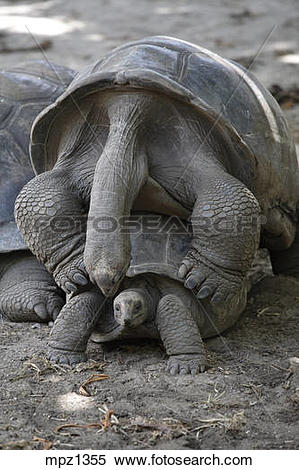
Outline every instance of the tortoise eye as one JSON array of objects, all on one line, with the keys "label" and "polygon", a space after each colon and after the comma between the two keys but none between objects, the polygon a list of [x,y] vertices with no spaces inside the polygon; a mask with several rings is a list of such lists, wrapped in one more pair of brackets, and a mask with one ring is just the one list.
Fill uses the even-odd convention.
[{"label": "tortoise eye", "polygon": [[114,308],[116,311],[120,311],[120,305],[118,304],[116,304]]}]

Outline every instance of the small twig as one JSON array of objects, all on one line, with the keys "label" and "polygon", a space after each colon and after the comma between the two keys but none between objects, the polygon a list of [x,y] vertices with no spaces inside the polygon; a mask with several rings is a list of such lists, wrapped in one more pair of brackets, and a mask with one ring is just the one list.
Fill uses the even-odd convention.
[{"label": "small twig", "polygon": [[33,369],[39,374],[41,373],[41,370],[37,365],[33,363],[28,361],[29,362],[25,362],[25,365],[32,368]]},{"label": "small twig", "polygon": [[110,427],[111,427],[111,418],[113,414],[114,416],[114,410],[110,409],[108,409],[105,414],[104,423],[104,430],[105,430]]},{"label": "small twig", "polygon": [[94,369],[98,371],[101,371],[105,369],[106,363],[105,361],[101,362],[99,362],[92,360],[87,361],[89,362],[77,364],[77,365],[75,368],[76,372],[81,372],[87,370]]},{"label": "small twig", "polygon": [[85,387],[89,384],[95,382],[101,381],[109,378],[109,376],[105,374],[92,374],[92,376],[87,379],[79,388],[79,393],[82,395],[89,397],[90,395],[90,394],[86,389]]},{"label": "small twig", "polygon": [[272,365],[271,363],[271,367],[272,367],[279,370],[286,372],[289,372],[289,369],[284,368],[278,365],[273,363]]},{"label": "small twig", "polygon": [[98,410],[104,414],[103,429],[104,431],[108,428],[112,426],[114,424],[119,424],[118,418],[115,416],[114,411],[113,409],[109,409],[105,403],[101,409],[99,406]]},{"label": "small twig", "polygon": [[273,312],[269,311],[271,312],[267,311],[273,307],[268,306],[270,307],[266,307],[262,309],[259,309],[257,312],[257,317],[259,317],[263,315],[270,316],[278,316],[282,315],[278,312]]},{"label": "small twig", "polygon": [[262,395],[262,393],[260,389],[260,387],[262,387],[261,383],[260,385],[248,384],[241,384],[245,387],[249,388],[254,392],[258,399],[261,399]]},{"label": "small twig", "polygon": [[103,428],[103,424],[101,423],[80,424],[75,423],[67,423],[69,424],[64,424],[59,426],[55,428],[55,432],[59,432],[63,429],[70,428],[72,427],[85,429],[92,428]]}]

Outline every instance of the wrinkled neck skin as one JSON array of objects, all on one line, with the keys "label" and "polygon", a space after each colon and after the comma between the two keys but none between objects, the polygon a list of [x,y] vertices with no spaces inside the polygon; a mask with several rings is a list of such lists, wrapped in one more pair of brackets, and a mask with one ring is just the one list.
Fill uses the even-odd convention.
[{"label": "wrinkled neck skin", "polygon": [[132,204],[148,176],[147,160],[142,137],[147,116],[152,104],[151,97],[143,93],[114,93],[107,94],[106,103],[109,120],[109,132],[105,146],[96,166],[91,195],[85,254],[85,264],[92,281],[100,287],[106,296],[113,295],[126,272],[130,262],[131,247],[128,233],[121,236],[121,218],[130,215]]},{"label": "wrinkled neck skin", "polygon": [[154,286],[153,285],[146,282],[143,288],[138,289],[143,292],[142,293],[145,304],[147,308],[147,317],[146,322],[150,322],[154,320],[156,316],[156,312],[158,305],[159,302],[161,298],[161,294],[159,290]]},{"label": "wrinkled neck skin", "polygon": [[140,293],[140,297],[141,295],[143,299],[143,303],[146,315],[145,322],[149,322],[153,320],[154,320],[158,303],[160,296],[158,297],[154,291],[150,290],[145,286],[144,288],[138,288],[134,290]]}]

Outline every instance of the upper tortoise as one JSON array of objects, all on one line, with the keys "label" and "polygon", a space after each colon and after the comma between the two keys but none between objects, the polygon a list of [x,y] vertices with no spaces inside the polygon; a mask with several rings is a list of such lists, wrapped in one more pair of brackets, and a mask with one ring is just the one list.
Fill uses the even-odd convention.
[{"label": "upper tortoise", "polygon": [[[238,292],[250,267],[260,242],[270,249],[275,263],[275,270],[279,272],[281,258],[286,273],[292,261],[292,249],[280,257],[280,251],[290,247],[295,237],[298,194],[298,167],[295,150],[286,122],[277,103],[253,75],[239,65],[201,47],[173,38],[159,36],[147,38],[119,47],[78,74],[64,93],[38,116],[32,128],[31,147],[32,161],[38,174],[21,192],[16,203],[16,216],[19,228],[31,249],[53,274],[56,281],[66,292],[74,292],[90,278],[109,297],[116,292],[129,267],[131,251],[129,235],[122,228],[124,217],[129,215],[132,208],[190,218],[193,230],[191,246],[178,271],[179,278],[202,299],[209,297],[212,303],[223,302]],[[69,216],[63,230],[58,222]],[[46,216],[48,223],[37,223]],[[88,211],[87,227],[84,219]]]}]

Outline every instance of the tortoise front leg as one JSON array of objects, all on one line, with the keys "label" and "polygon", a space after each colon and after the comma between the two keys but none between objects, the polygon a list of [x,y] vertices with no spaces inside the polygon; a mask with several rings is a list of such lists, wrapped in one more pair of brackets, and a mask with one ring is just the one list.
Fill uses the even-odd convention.
[{"label": "tortoise front leg", "polygon": [[60,313],[54,324],[50,337],[48,358],[53,362],[72,365],[76,363],[86,361],[86,355],[85,353],[88,340],[95,326],[98,321],[105,303],[105,298],[97,288],[92,290],[80,293],[69,300]]},{"label": "tortoise front leg", "polygon": [[192,225],[194,237],[190,249],[182,263],[178,274],[181,279],[185,279],[185,286],[195,291],[200,300],[211,296],[211,301],[217,303],[226,301],[230,296],[235,296],[242,286],[247,273],[250,268],[259,245],[260,223],[260,211],[258,202],[250,191],[240,182],[231,176],[223,172],[219,173],[218,177],[207,177],[202,181],[200,193],[196,201],[192,215]]},{"label": "tortoise front leg", "polygon": [[184,306],[180,298],[173,294],[168,294],[162,297],[158,305],[156,317],[156,325],[169,358],[166,369],[173,375],[178,374],[184,375],[190,373],[194,375],[205,370],[206,362],[205,352],[201,336],[196,322],[193,318],[190,310]]},{"label": "tortoise front leg", "polygon": [[77,193],[70,185],[70,178],[67,171],[55,169],[38,176],[32,180],[22,189],[15,203],[15,216],[20,231],[28,246],[35,255],[46,267],[53,276],[57,284],[67,293],[75,292],[78,288],[88,284],[88,276],[85,270],[83,259],[86,229],[84,204]]}]

